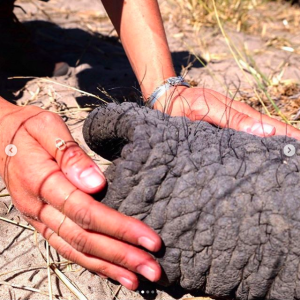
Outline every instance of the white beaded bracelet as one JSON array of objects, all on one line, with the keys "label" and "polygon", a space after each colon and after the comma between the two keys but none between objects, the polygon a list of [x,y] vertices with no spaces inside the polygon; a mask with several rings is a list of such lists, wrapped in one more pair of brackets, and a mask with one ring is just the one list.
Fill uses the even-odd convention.
[{"label": "white beaded bracelet", "polygon": [[172,87],[175,86],[183,86],[190,87],[190,85],[186,82],[185,82],[183,77],[181,76],[177,76],[179,77],[171,77],[165,80],[164,83],[157,88],[155,90],[150,96],[147,100],[146,104],[144,104],[148,107],[153,108],[154,105],[157,100],[158,99]]}]

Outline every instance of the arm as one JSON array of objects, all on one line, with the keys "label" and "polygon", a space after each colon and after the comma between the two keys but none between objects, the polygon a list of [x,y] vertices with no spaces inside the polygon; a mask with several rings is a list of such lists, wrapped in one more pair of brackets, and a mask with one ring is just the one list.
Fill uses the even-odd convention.
[{"label": "arm", "polygon": [[172,60],[165,33],[157,1],[153,0],[102,0],[103,4],[113,23],[119,35],[129,60],[141,87],[145,99],[167,78],[176,76],[173,66]]},{"label": "arm", "polygon": [[[166,79],[170,77],[176,76],[173,66],[170,51],[168,46],[164,29],[157,1],[155,0],[102,0],[103,3],[119,35],[124,48],[137,78],[140,84],[144,99],[147,99],[156,88]],[[155,103],[154,108],[164,111],[173,116],[186,116],[193,120],[204,120],[217,126],[231,128],[260,136],[285,135],[300,139],[300,131],[291,126],[278,121],[267,116],[263,115],[244,103],[233,100],[221,94],[211,90],[202,88],[195,88],[191,89],[181,86],[172,88],[166,93]]]}]

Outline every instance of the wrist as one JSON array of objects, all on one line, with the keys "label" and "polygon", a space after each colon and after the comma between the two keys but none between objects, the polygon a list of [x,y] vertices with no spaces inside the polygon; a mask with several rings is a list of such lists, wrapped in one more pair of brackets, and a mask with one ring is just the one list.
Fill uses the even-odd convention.
[{"label": "wrist", "polygon": [[172,109],[172,105],[173,107],[174,102],[182,98],[183,94],[189,87],[185,86],[172,86],[167,92],[157,99],[157,100],[153,106],[153,110],[154,109],[167,113],[169,113]]},{"label": "wrist", "polygon": [[154,73],[149,76],[148,74],[147,78],[143,78],[140,84],[141,90],[145,100],[146,101],[151,95],[155,90],[158,87],[169,78],[178,76],[177,75],[173,68],[169,67],[167,73],[165,69],[162,77],[161,72]]},{"label": "wrist", "polygon": [[173,96],[176,96],[177,91],[181,91],[180,90],[173,87],[183,87],[188,88],[190,87],[189,83],[185,82],[183,77],[182,76],[178,76],[176,77],[172,77],[168,78],[154,90],[150,96],[146,101],[146,106],[151,107],[149,108],[154,108],[155,103],[162,97],[166,100],[173,98]]}]

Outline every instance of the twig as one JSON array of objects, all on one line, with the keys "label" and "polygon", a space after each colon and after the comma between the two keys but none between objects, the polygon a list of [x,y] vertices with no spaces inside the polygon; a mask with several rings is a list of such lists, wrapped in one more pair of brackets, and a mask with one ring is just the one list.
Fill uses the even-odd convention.
[{"label": "twig", "polygon": [[6,275],[10,274],[11,273],[17,272],[28,271],[32,270],[45,269],[45,266],[37,266],[30,268],[26,267],[13,270],[8,271],[1,273],[0,272],[0,277]]},{"label": "twig", "polygon": [[34,231],[34,227],[33,229],[31,226],[29,226],[22,224],[16,222],[6,218],[2,217],[0,217],[0,220],[5,221],[5,222],[13,224],[29,230]]},{"label": "twig", "polygon": [[0,195],[0,197],[7,197],[11,195],[9,194],[4,194]]},{"label": "twig", "polygon": [[118,299],[117,296],[119,292],[122,287],[120,284],[115,292],[114,292],[112,300],[117,299]]},{"label": "twig", "polygon": [[[42,294],[47,296],[50,295],[46,292],[30,287],[14,284],[4,281],[0,281],[0,285],[5,285],[10,286],[14,288],[17,288],[26,290],[39,293],[40,294]],[[61,299],[67,299],[63,297],[58,296],[60,295],[55,295],[56,298]]]},{"label": "twig", "polygon": [[[78,287],[77,288],[73,282],[63,273],[61,272],[53,262],[51,264],[49,261],[49,266],[51,269],[62,283],[80,300],[88,300],[88,298],[80,291]],[[42,252],[38,245],[37,234],[38,234],[36,230],[34,234],[35,238],[35,241],[37,248],[39,251],[43,259],[47,262],[47,259]],[[48,262],[47,265],[48,267]]]},{"label": "twig", "polygon": [[49,300],[53,300],[52,287],[51,279],[50,264],[50,260],[49,249],[50,247],[48,241],[46,241],[46,247],[47,251],[46,256],[47,254],[47,272],[48,280],[49,296]]},{"label": "twig", "polygon": [[81,90],[70,86],[65,84],[60,83],[52,80],[48,78],[42,78],[31,76],[17,76],[15,77],[10,77],[7,79],[38,79],[45,82],[49,82],[57,85],[62,86],[75,91],[80,92],[80,93],[97,99],[107,104],[107,101],[106,101],[98,96],[95,95]]},{"label": "twig", "polygon": [[77,288],[79,287],[75,287],[74,283],[72,283],[70,279],[56,267],[56,265],[52,263],[51,265],[50,263],[50,267],[52,270],[56,275],[65,285],[79,300],[88,300],[88,298]]},{"label": "twig", "polygon": [[14,205],[12,202],[11,202],[8,208],[7,213],[7,214],[13,209]]}]

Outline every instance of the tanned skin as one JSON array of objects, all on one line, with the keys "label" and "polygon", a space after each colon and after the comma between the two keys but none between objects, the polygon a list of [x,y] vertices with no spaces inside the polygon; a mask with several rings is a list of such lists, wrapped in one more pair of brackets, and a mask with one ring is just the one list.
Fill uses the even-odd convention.
[{"label": "tanned skin", "polygon": [[[66,125],[59,116],[34,106],[22,107],[15,106],[0,97],[0,173],[6,184],[15,206],[29,223],[41,233],[58,252],[66,258],[102,276],[106,276],[118,281],[129,289],[136,289],[138,285],[137,272],[151,281],[157,281],[161,275],[161,268],[152,256],[137,246],[141,246],[150,251],[158,251],[161,246],[161,239],[153,230],[141,222],[123,215],[93,200],[90,194],[101,191],[106,185],[105,177],[96,165],[76,143],[71,143],[73,139]],[[129,60],[139,82],[145,101],[152,92],[168,78],[176,75],[174,70],[158,4],[155,0],[103,0],[104,5],[120,37]],[[236,102],[212,90],[197,88],[173,87],[155,103],[154,109],[163,110],[172,115],[185,115],[193,120],[202,119],[214,124],[263,136],[278,134],[286,134],[300,140],[300,132],[292,127],[261,114],[244,103]],[[4,149],[9,144],[15,144],[19,152],[11,158],[6,155]],[[66,150],[60,151],[54,146],[57,137],[69,142]],[[66,218],[60,227],[65,214]]]}]

